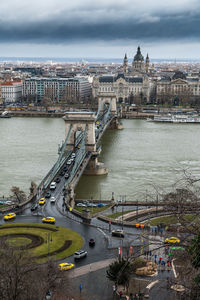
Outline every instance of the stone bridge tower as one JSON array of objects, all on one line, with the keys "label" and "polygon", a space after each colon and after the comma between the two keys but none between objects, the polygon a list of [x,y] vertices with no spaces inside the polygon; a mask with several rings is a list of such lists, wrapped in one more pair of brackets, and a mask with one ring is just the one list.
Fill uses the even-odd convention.
[{"label": "stone bridge tower", "polygon": [[85,146],[87,151],[96,151],[95,130],[95,122],[96,118],[95,113],[91,112],[87,112],[81,111],[83,112],[67,112],[63,118],[65,122],[65,135],[67,136],[71,126],[72,126],[70,135],[69,136],[67,143],[67,148],[73,150],[75,144],[76,132],[85,131],[87,125],[86,138],[86,142]]},{"label": "stone bridge tower", "polygon": [[109,104],[109,106],[111,102],[111,111],[112,115],[117,115],[117,109],[116,100],[116,96],[113,92],[111,93],[99,93],[98,98],[98,107],[102,109],[99,111],[103,112],[104,108],[105,103],[106,104]]}]

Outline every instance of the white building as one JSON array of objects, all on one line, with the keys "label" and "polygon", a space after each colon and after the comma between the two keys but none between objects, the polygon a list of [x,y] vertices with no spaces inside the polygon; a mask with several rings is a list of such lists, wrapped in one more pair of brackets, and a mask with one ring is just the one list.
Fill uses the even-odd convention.
[{"label": "white building", "polygon": [[1,95],[3,102],[9,103],[13,102],[14,103],[20,101],[22,98],[22,83],[21,81],[15,82],[17,81],[11,81],[9,82],[5,82],[1,84]]}]

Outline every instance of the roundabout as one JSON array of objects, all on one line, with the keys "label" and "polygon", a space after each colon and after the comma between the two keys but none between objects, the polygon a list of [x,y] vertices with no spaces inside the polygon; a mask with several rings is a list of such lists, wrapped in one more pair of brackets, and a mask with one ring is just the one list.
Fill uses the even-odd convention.
[{"label": "roundabout", "polygon": [[72,255],[73,253],[81,248],[83,244],[83,241],[81,236],[73,230],[59,226],[38,224],[36,223],[14,223],[0,226],[0,243],[5,245],[16,250],[26,251],[28,256],[33,259],[38,263],[42,263],[46,262],[49,258],[52,260],[60,260]]}]

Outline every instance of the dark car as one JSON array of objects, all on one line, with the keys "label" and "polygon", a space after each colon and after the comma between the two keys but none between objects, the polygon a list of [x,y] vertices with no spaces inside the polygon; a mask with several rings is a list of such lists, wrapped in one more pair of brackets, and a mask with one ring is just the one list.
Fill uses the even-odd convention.
[{"label": "dark car", "polygon": [[65,172],[64,169],[62,172],[61,170],[60,176],[64,176]]},{"label": "dark car", "polygon": [[38,208],[38,204],[36,203],[31,206],[31,211],[33,211],[37,209]]},{"label": "dark car", "polygon": [[66,172],[68,168],[65,166],[63,169],[64,172]]},{"label": "dark car", "polygon": [[92,237],[89,241],[89,246],[94,246],[95,245],[95,241]]},{"label": "dark car", "polygon": [[69,174],[67,172],[65,175],[65,179],[68,179],[69,178]]},{"label": "dark car", "polygon": [[56,183],[59,183],[61,180],[58,176],[55,180]]},{"label": "dark car", "polygon": [[46,192],[45,197],[46,198],[50,198],[51,197],[51,193],[50,192]]}]

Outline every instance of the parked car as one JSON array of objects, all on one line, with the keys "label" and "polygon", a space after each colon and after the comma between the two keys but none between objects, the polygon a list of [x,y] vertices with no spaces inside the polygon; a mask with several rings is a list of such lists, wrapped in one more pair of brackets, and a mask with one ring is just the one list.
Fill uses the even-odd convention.
[{"label": "parked car", "polygon": [[76,156],[75,152],[74,151],[71,155],[72,158],[75,158]]},{"label": "parked car", "polygon": [[31,211],[33,211],[37,209],[38,208],[38,204],[36,203],[31,206]]},{"label": "parked car", "polygon": [[124,231],[120,229],[117,229],[112,231],[112,236],[120,237],[124,237]]},{"label": "parked car", "polygon": [[59,178],[58,176],[55,180],[56,183],[59,183],[61,180],[60,176]]},{"label": "parked car", "polygon": [[52,203],[55,203],[56,202],[56,198],[52,196],[50,199],[51,204]]},{"label": "parked car", "polygon": [[5,221],[12,219],[16,217],[16,214],[14,213],[8,213],[8,214],[4,216],[4,220],[7,220]]},{"label": "parked car", "polygon": [[50,185],[50,190],[55,190],[56,188],[56,182],[52,182]]},{"label": "parked car", "polygon": [[90,203],[90,202],[86,205],[89,207],[97,207],[97,204],[93,203]]},{"label": "parked car", "polygon": [[95,245],[95,241],[92,237],[89,241],[89,246],[94,246]]},{"label": "parked car", "polygon": [[76,206],[79,207],[87,207],[87,205],[82,203],[77,203]]},{"label": "parked car", "polygon": [[50,192],[46,192],[45,197],[46,198],[50,198],[51,197],[51,193]]},{"label": "parked car", "polygon": [[64,176],[65,172],[64,169],[62,172],[61,170],[60,176]]},{"label": "parked car", "polygon": [[72,270],[70,269],[74,268],[74,264],[70,263],[62,263],[60,264],[59,265],[59,269],[62,270]]},{"label": "parked car", "polygon": [[70,158],[67,162],[67,165],[71,165],[71,161],[72,162]]},{"label": "parked car", "polygon": [[53,217],[46,217],[42,219],[43,224],[44,223],[48,223],[53,224],[55,223],[55,218]]},{"label": "parked car", "polygon": [[64,172],[66,172],[68,168],[65,166],[63,169]]},{"label": "parked car", "polygon": [[78,250],[80,251],[76,251],[74,254],[74,259],[78,259],[83,258],[87,256],[87,251],[83,250]]}]

